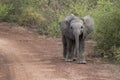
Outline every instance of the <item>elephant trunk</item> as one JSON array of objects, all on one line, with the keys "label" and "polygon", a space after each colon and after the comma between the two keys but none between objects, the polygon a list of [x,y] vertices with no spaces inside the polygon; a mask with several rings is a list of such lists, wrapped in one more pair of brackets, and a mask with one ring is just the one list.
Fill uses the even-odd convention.
[{"label": "elephant trunk", "polygon": [[75,52],[76,56],[79,56],[79,50],[80,46],[79,45],[79,41],[80,31],[77,31],[75,35]]},{"label": "elephant trunk", "polygon": [[76,49],[76,53],[79,54],[79,36],[77,36],[75,40]]}]

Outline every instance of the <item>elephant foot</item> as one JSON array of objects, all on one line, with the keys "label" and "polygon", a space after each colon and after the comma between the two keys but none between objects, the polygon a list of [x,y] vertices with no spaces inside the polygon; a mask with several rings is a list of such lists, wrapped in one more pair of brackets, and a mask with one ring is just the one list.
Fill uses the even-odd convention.
[{"label": "elephant foot", "polygon": [[78,64],[86,64],[88,62],[84,61],[77,61]]},{"label": "elephant foot", "polygon": [[66,62],[72,62],[74,60],[72,59],[65,59]]}]

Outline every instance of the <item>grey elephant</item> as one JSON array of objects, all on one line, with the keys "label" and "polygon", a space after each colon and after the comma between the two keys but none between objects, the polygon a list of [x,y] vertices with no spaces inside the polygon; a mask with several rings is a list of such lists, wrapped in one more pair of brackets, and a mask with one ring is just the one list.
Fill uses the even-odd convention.
[{"label": "grey elephant", "polygon": [[82,18],[80,18],[76,16],[73,14],[70,15],[66,17],[65,18],[64,20],[60,22],[60,29],[62,34],[63,50],[63,56],[65,59],[65,61],[73,61],[75,57],[76,60],[77,58],[77,63],[84,64],[86,63],[84,51],[85,40],[88,35],[88,34],[92,32],[94,28],[94,21],[90,16],[86,16]]}]

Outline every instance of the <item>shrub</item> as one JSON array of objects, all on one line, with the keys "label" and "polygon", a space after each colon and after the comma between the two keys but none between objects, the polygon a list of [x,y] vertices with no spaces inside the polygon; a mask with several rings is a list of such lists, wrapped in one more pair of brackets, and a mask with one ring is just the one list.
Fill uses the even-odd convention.
[{"label": "shrub", "polygon": [[59,22],[54,22],[49,25],[47,30],[49,31],[47,31],[49,35],[54,36],[59,36],[60,35],[60,31],[59,28],[60,30],[58,23]]},{"label": "shrub", "polygon": [[44,22],[44,17],[42,15],[36,11],[35,10],[34,8],[29,6],[30,7],[27,7],[23,10],[22,15],[21,13],[18,23],[19,21],[19,24],[27,26],[35,25],[41,23],[43,20]]},{"label": "shrub", "polygon": [[[119,8],[116,7],[115,4],[109,1],[104,1],[100,0],[98,3],[98,5],[96,9],[97,9],[95,14],[96,16],[94,17],[98,18],[96,20],[96,27],[95,31],[96,35],[95,33],[96,38],[95,36],[97,43],[97,48],[101,50],[101,52],[104,52],[104,55],[108,57],[106,58],[111,58],[119,61],[120,62],[119,56],[120,56],[119,52],[120,50],[119,51],[120,45],[120,22],[119,24],[120,20],[120,12]],[[113,49],[114,46],[117,49]]]},{"label": "shrub", "polygon": [[0,2],[0,21],[8,21],[10,18],[9,12],[13,9],[12,5],[8,6],[10,5],[2,4]]}]

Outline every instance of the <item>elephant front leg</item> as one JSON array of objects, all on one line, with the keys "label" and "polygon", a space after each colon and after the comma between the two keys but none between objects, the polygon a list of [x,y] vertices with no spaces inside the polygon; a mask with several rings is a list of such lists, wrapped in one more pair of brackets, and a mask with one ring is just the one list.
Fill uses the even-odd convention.
[{"label": "elephant front leg", "polygon": [[79,54],[77,54],[77,63],[82,64],[86,64],[87,63],[85,59],[84,49],[85,43],[85,41],[83,40],[81,41],[80,42],[79,46],[80,46],[79,50]]},{"label": "elephant front leg", "polygon": [[65,61],[71,62],[72,60],[73,62],[73,50],[72,52],[73,48],[72,50],[73,46],[72,41],[68,39],[67,40],[67,52]]},{"label": "elephant front leg", "polygon": [[65,36],[62,36],[63,49],[63,57],[66,58],[67,52],[67,44]]},{"label": "elephant front leg", "polygon": [[75,47],[75,41],[73,44],[73,49],[72,47],[73,51],[73,60],[76,61],[77,59],[77,53]]}]

